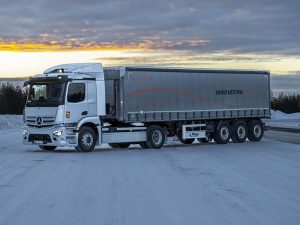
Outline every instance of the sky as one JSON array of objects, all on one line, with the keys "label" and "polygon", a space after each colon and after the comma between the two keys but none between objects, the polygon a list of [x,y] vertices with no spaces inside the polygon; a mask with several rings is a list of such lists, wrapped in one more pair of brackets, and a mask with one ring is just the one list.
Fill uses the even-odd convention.
[{"label": "sky", "polygon": [[51,66],[63,63],[84,62],[101,62],[104,66],[127,65],[138,65],[178,67],[249,69],[270,70],[272,75],[272,87],[275,92],[283,91],[288,92],[300,92],[300,31],[299,27],[300,15],[300,0],[272,1],[268,0],[252,1],[244,1],[226,0],[221,1],[205,0],[121,0],[117,1],[87,0],[9,0],[0,0],[0,77],[27,77],[41,72]]}]

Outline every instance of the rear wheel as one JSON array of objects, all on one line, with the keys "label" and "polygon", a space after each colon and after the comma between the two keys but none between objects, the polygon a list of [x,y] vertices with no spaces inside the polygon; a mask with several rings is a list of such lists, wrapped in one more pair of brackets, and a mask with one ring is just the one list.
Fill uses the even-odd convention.
[{"label": "rear wheel", "polygon": [[166,135],[165,130],[161,127],[157,125],[151,125],[147,130],[147,142],[144,144],[150,148],[158,149],[162,147],[165,142]]},{"label": "rear wheel", "polygon": [[130,145],[130,143],[109,143],[109,145],[113,148],[128,148]]},{"label": "rear wheel", "polygon": [[39,145],[39,148],[43,150],[48,151],[54,150],[58,147],[56,146],[47,146]]},{"label": "rear wheel", "polygon": [[247,137],[247,128],[246,124],[242,121],[236,121],[235,123],[234,121],[233,128],[233,133],[231,138],[234,143],[240,143],[245,142],[245,141]]},{"label": "rear wheel", "polygon": [[253,142],[259,141],[261,140],[264,133],[264,128],[262,122],[259,120],[253,120],[248,124],[249,128],[248,139]]},{"label": "rear wheel", "polygon": [[80,129],[78,137],[78,145],[76,148],[77,151],[88,152],[89,152],[93,151],[96,143],[96,136],[95,131],[91,128],[86,126],[81,128]]},{"label": "rear wheel", "polygon": [[229,142],[231,135],[230,125],[226,122],[224,121],[220,121],[215,131],[213,137],[214,135],[214,141],[218,144],[227,144]]}]

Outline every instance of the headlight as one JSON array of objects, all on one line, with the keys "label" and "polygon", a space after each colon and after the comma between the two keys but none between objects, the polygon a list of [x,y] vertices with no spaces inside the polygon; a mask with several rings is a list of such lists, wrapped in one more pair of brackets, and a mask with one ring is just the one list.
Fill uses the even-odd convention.
[{"label": "headlight", "polygon": [[23,130],[23,135],[26,135],[27,134],[27,130]]},{"label": "headlight", "polygon": [[57,130],[59,131],[55,131],[54,130],[53,135],[58,137],[63,135],[63,130]]}]

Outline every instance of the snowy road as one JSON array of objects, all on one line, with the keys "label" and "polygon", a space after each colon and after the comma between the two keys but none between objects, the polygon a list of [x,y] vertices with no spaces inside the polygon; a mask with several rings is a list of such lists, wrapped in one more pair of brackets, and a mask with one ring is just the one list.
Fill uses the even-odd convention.
[{"label": "snowy road", "polygon": [[[300,132],[296,133],[294,132],[278,131],[270,130],[266,132],[265,135],[266,138],[275,140],[280,141],[296,144],[300,144]],[[299,129],[298,131],[300,131]]]},{"label": "snowy road", "polygon": [[249,224],[277,225],[288,224],[300,224],[300,145],[292,144],[266,139],[258,143],[253,143],[218,145],[212,143],[208,144],[196,144],[189,146],[168,146],[160,150],[142,150],[138,148],[132,148],[127,150],[111,149],[99,149],[92,153],[85,154],[68,151],[42,152],[35,147],[22,145],[20,129],[0,130],[0,225],[7,225],[46,225],[117,224],[139,225],[150,224],[169,225],[216,224],[240,225]]}]

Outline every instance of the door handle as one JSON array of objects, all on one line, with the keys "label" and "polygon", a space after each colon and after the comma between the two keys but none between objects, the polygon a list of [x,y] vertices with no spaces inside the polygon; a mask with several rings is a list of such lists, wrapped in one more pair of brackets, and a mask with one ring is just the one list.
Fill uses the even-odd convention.
[{"label": "door handle", "polygon": [[84,111],[80,114],[83,115],[87,115],[88,113],[88,111]]}]

